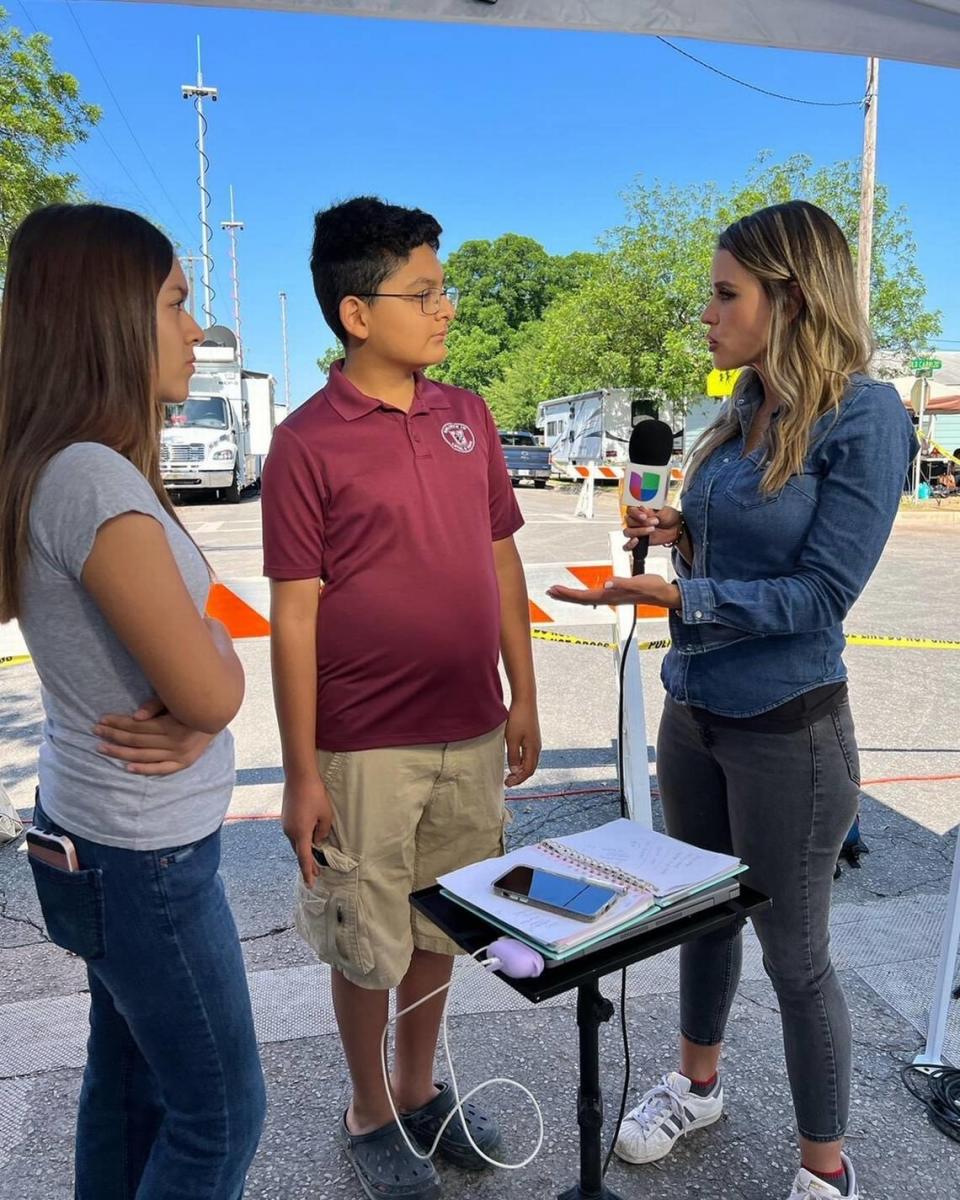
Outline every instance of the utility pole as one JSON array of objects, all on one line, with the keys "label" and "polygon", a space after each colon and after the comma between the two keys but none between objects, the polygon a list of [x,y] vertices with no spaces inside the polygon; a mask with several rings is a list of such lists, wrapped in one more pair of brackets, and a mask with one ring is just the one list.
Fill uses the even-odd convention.
[{"label": "utility pole", "polygon": [[290,382],[287,329],[287,297],[285,291],[279,291],[281,314],[284,381],[284,401],[288,414],[290,410]]},{"label": "utility pole", "polygon": [[181,97],[186,100],[193,99],[198,117],[198,137],[196,145],[199,157],[199,174],[202,274],[204,295],[202,311],[208,327],[216,323],[213,311],[214,295],[210,280],[211,264],[209,241],[212,230],[208,221],[208,209],[210,198],[206,185],[206,173],[209,162],[205,152],[205,136],[207,125],[203,112],[203,101],[208,98],[213,102],[218,101],[218,89],[203,85],[200,49],[200,39],[198,35],[197,42],[197,85],[181,85]]},{"label": "utility pole", "polygon": [[245,228],[243,222],[236,219],[235,215],[233,186],[230,184],[230,220],[221,223],[221,228],[229,233],[231,245],[231,266],[234,312],[235,332],[237,339],[238,360],[242,368],[243,360],[243,345],[241,331],[241,323],[238,258],[237,251],[237,234]]},{"label": "utility pole", "polygon": [[861,188],[857,267],[857,285],[859,301],[866,320],[870,319],[870,291],[872,255],[876,162],[877,120],[879,59],[871,56],[867,61],[866,87],[864,101],[864,130],[861,175]]}]

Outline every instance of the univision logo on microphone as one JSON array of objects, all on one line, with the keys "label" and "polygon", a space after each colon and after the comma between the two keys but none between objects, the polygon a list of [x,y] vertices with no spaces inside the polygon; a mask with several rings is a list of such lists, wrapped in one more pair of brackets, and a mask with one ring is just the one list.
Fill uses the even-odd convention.
[{"label": "univision logo on microphone", "polygon": [[647,466],[627,464],[623,484],[623,501],[627,506],[640,504],[656,508],[662,507],[665,502],[669,477],[669,470],[665,468],[658,469]]}]

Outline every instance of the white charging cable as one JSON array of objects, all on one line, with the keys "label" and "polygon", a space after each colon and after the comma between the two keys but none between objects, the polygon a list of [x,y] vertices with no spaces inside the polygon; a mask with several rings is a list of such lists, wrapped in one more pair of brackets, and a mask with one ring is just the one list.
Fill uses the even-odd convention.
[{"label": "white charging cable", "polygon": [[[470,1133],[466,1117],[462,1116],[462,1125],[468,1142],[481,1159],[495,1167],[507,1170],[518,1170],[530,1164],[540,1152],[544,1139],[544,1125],[542,1111],[532,1092],[518,1081],[503,1077],[490,1079],[476,1086],[461,1098],[449,1046],[447,1022],[449,995],[444,1003],[442,1026],[444,1053],[450,1075],[455,1104],[444,1119],[429,1151],[424,1153],[417,1149],[408,1136],[396,1107],[390,1084],[386,1053],[386,1039],[390,1024],[453,986],[452,979],[395,1014],[384,1025],[380,1043],[380,1056],[385,1089],[392,1113],[407,1146],[414,1156],[422,1160],[431,1160],[447,1126],[454,1117],[460,1114],[467,1101],[480,1091],[497,1083],[503,1083],[517,1088],[529,1098],[536,1112],[539,1125],[539,1131],[535,1149],[519,1163],[504,1163],[490,1157],[478,1147]],[[500,965],[498,958],[489,958],[478,964],[485,967],[495,967]],[[490,947],[484,947],[470,956],[475,959]]]}]

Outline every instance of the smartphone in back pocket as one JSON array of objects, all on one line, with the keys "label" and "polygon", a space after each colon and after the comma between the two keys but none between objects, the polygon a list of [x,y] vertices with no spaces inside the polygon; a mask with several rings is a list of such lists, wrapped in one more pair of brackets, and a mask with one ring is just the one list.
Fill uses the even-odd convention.
[{"label": "smartphone in back pocket", "polygon": [[68,836],[46,832],[32,826],[27,831],[26,836],[27,852],[29,857],[53,867],[69,872],[76,872],[80,869],[74,844]]},{"label": "smartphone in back pocket", "polygon": [[106,952],[106,925],[102,868],[96,867],[80,868],[74,843],[68,835],[51,833],[32,826],[26,833],[27,852],[47,933],[54,944],[88,961],[103,958]]}]

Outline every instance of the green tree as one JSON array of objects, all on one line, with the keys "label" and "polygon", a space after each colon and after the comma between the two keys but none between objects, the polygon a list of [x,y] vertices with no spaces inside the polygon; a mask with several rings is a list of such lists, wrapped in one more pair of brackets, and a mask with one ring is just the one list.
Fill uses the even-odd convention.
[{"label": "green tree", "polygon": [[[514,415],[516,424],[532,424],[538,400],[602,387],[627,386],[658,397],[679,412],[703,392],[703,383],[710,366],[699,316],[708,297],[710,264],[718,232],[737,218],[766,205],[804,197],[830,211],[855,248],[858,229],[859,169],[853,161],[817,168],[807,156],[796,155],[779,164],[760,158],[745,183],[724,194],[713,183],[691,188],[639,182],[628,196],[627,222],[604,237],[601,257],[576,290],[557,299],[501,368],[501,380],[490,389],[491,405]],[[916,263],[916,247],[904,209],[891,207],[886,187],[877,186],[872,274],[871,321],[880,348],[906,354],[929,346],[940,330],[940,313],[924,310],[925,286]]]},{"label": "green tree", "polygon": [[450,255],[445,265],[448,283],[460,289],[461,297],[456,320],[449,331],[447,359],[429,372],[434,378],[484,394],[500,376],[509,354],[520,344],[521,331],[541,318],[554,299],[578,286],[588,275],[597,256],[580,252],[564,256],[551,256],[536,240],[510,232],[494,240],[470,240]]},{"label": "green tree", "polygon": [[7,250],[13,231],[27,214],[41,205],[76,199],[77,175],[58,170],[59,161],[68,148],[84,140],[101,115],[98,107],[81,101],[78,82],[73,76],[57,71],[50,50],[51,38],[39,32],[28,36],[7,23],[7,13],[0,8],[0,279],[5,272]]},{"label": "green tree", "polygon": [[[874,209],[874,241],[871,268],[871,325],[879,348],[909,357],[914,352],[928,348],[941,331],[941,312],[925,310],[926,286],[916,261],[917,248],[905,206],[891,205],[888,187],[877,184]],[[826,209],[838,223],[856,254],[859,229],[860,187],[860,160],[846,161],[816,168],[808,155],[796,155],[779,164],[770,163],[767,156],[761,156],[747,184],[719,212],[721,226],[758,207],[795,198],[804,198]]]},{"label": "green tree", "polygon": [[328,376],[333,363],[344,357],[344,349],[338,338],[334,345],[328,348],[321,357],[317,358],[316,363],[318,368],[324,376]]},{"label": "green tree", "polygon": [[491,381],[485,395],[499,429],[534,429],[537,405],[540,400],[564,393],[551,391],[551,379],[544,374],[546,362],[542,349],[544,322],[530,322],[519,335],[507,360],[503,376]]},{"label": "green tree", "polygon": [[[576,288],[587,278],[598,257],[593,253],[575,252],[565,256],[551,256],[536,240],[510,232],[494,240],[472,240],[452,252],[445,264],[447,282],[462,293],[456,317],[450,329],[447,358],[429,371],[430,377],[486,395],[512,352],[523,342],[522,332],[537,323],[554,299]],[[324,374],[343,351],[338,342],[316,361]]]}]

